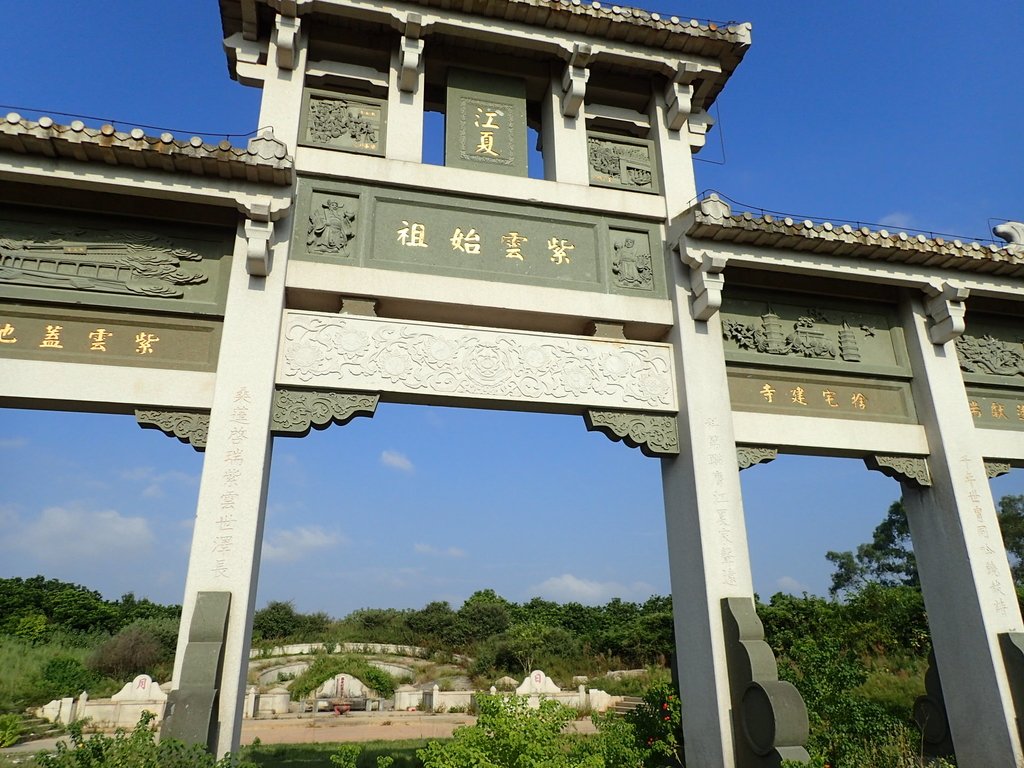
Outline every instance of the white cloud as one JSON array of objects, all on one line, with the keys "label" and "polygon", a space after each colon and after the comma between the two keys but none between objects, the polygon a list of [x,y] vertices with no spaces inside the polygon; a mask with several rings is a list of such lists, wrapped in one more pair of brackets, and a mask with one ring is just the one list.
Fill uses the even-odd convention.
[{"label": "white cloud", "polygon": [[465,557],[466,552],[460,548],[453,546],[441,549],[425,543],[416,543],[414,546],[414,551],[421,554],[454,558],[458,558]]},{"label": "white cloud", "polygon": [[894,211],[882,217],[878,223],[884,226],[899,229],[913,228],[913,217],[909,214],[904,212]]},{"label": "white cloud", "polygon": [[809,587],[790,576],[783,576],[776,581],[775,585],[778,590],[782,592],[798,596],[810,591]]},{"label": "white cloud", "polygon": [[657,590],[642,581],[626,585],[616,582],[602,582],[585,579],[567,573],[556,577],[551,577],[533,588],[540,596],[562,602],[574,601],[586,604],[602,604],[614,597],[631,599],[646,598]]},{"label": "white cloud", "polygon": [[313,553],[346,544],[347,540],[335,532],[326,531],[318,526],[302,527],[291,529],[282,529],[274,531],[265,537],[261,557],[268,562],[292,562],[300,560]]},{"label": "white cloud", "polygon": [[145,484],[140,494],[144,498],[152,499],[163,498],[166,494],[166,486],[170,485],[193,488],[198,488],[199,479],[197,475],[177,471],[157,472],[153,467],[137,467],[121,471],[120,475],[123,480]]},{"label": "white cloud", "polygon": [[137,556],[148,553],[152,550],[155,538],[147,520],[141,517],[125,516],[115,510],[90,511],[77,506],[65,507],[52,506],[44,509],[37,519],[28,521],[20,519],[14,520],[13,528],[3,539],[7,548],[24,552],[32,552],[39,561],[47,563],[60,562],[70,559],[85,560],[116,557]]},{"label": "white cloud", "polygon": [[12,437],[10,438],[0,438],[0,449],[15,449],[25,447],[29,441],[23,437]]},{"label": "white cloud", "polygon": [[380,460],[382,464],[406,472],[414,472],[414,467],[411,461],[403,454],[399,452],[390,450],[386,450],[381,453]]}]

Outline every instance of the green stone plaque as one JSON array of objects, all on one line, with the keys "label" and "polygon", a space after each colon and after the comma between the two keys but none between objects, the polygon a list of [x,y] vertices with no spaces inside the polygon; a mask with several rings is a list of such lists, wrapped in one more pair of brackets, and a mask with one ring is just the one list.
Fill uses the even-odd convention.
[{"label": "green stone plaque", "polygon": [[654,141],[588,131],[588,160],[591,185],[618,188],[657,194],[660,188]]},{"label": "green stone plaque", "polygon": [[207,371],[215,371],[222,325],[218,321],[150,316],[136,313],[6,304],[0,303],[0,357],[110,365]]},{"label": "green stone plaque", "polygon": [[301,143],[305,145],[383,156],[386,119],[386,102],[380,99],[308,89],[303,94],[302,120],[300,129]]},{"label": "green stone plaque", "polygon": [[988,429],[1004,429],[1024,431],[1024,390],[1011,390],[985,389],[969,386],[967,390],[968,400],[968,407],[977,427]]},{"label": "green stone plaque", "polygon": [[574,212],[442,194],[362,187],[331,181],[302,179],[299,184],[296,214],[305,225],[296,227],[292,252],[295,259],[547,286],[655,298],[667,297],[663,245],[658,227],[650,223]]},{"label": "green stone plaque", "polygon": [[452,69],[448,72],[446,113],[445,165],[524,177],[528,175],[525,81],[516,78]]},{"label": "green stone plaque", "polygon": [[906,423],[917,423],[909,381],[890,381],[767,369],[745,369],[730,367],[727,373],[731,401],[733,410],[858,420]]},{"label": "green stone plaque", "polygon": [[903,335],[895,309],[886,305],[828,299],[769,291],[759,292],[740,291],[726,296],[721,310],[723,339],[727,362],[743,365],[781,367],[859,375],[910,376],[910,370]]},{"label": "green stone plaque", "polygon": [[223,311],[235,233],[192,224],[173,224],[0,205],[0,299],[150,310],[179,314],[223,315]]}]

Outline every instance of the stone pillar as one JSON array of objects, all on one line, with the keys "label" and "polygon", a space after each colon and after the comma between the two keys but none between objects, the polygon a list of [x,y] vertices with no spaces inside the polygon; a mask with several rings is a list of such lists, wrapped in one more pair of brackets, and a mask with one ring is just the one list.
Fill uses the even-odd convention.
[{"label": "stone pillar", "polygon": [[[289,200],[269,199],[249,205],[239,201],[246,220],[238,226],[228,289],[214,395],[183,604],[173,688],[180,688],[191,628],[200,594],[230,594],[211,745],[219,756],[238,748],[262,540],[271,451],[270,426],[291,222],[278,216]],[[259,125],[272,127],[293,153],[298,130],[306,52],[297,19],[279,17],[269,56],[268,73],[265,82]]]},{"label": "stone pillar", "polygon": [[421,38],[422,31],[420,14],[410,13],[398,49],[392,53],[389,81],[385,151],[387,159],[421,163],[424,127],[424,69],[423,56],[424,42]]},{"label": "stone pillar", "polygon": [[904,483],[903,496],[927,610],[937,665],[958,764],[964,768],[1024,765],[1007,671],[1000,650],[1000,633],[1021,631],[1021,618],[983,462],[982,449],[976,436],[954,342],[963,325],[949,322],[964,310],[955,305],[964,298],[945,290],[926,304],[914,297],[903,300],[902,317],[914,373],[913,390],[916,409],[928,439],[931,486],[917,487]]},{"label": "stone pillar", "polygon": [[585,109],[583,101],[587,76],[586,63],[589,59],[589,52],[581,53],[579,49],[587,47],[578,45],[570,63],[562,69],[553,70],[547,95],[543,104],[541,141],[546,179],[566,183],[589,185],[589,169]]}]

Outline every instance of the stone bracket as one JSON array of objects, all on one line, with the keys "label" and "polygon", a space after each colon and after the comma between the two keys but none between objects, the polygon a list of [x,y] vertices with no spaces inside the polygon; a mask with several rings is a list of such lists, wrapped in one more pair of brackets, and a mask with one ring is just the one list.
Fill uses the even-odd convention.
[{"label": "stone bracket", "polygon": [[410,93],[415,92],[423,62],[424,42],[421,38],[422,28],[422,16],[417,13],[410,13],[407,18],[404,34],[400,41],[399,56],[398,89],[403,92]]},{"label": "stone bracket", "polygon": [[710,255],[705,251],[691,250],[680,244],[681,260],[690,267],[691,286],[693,294],[691,311],[695,320],[706,321],[715,315],[721,307],[725,278],[723,272],[727,264],[727,258],[720,255]]},{"label": "stone bracket", "polygon": [[745,445],[737,445],[736,450],[738,469],[741,471],[750,467],[758,464],[771,462],[778,457],[778,449],[769,447]]},{"label": "stone bracket", "polygon": [[930,320],[928,331],[933,344],[944,344],[961,336],[965,329],[964,317],[966,310],[964,302],[969,294],[969,289],[956,283],[944,282],[937,285],[931,284],[924,287],[926,295],[925,308]]},{"label": "stone bracket", "polygon": [[[925,677],[925,685],[926,693],[916,699],[913,708],[913,718],[921,732],[921,745],[923,753],[930,757],[953,757],[954,747],[941,685],[935,658],[934,651],[929,653],[929,662]],[[1000,635],[1001,642],[1004,635]]]},{"label": "stone bracket", "polygon": [[926,457],[885,455],[871,455],[863,458],[868,469],[882,472],[886,476],[896,479],[900,482],[919,488],[930,487],[932,483]]},{"label": "stone bracket", "polygon": [[210,416],[209,412],[189,412],[164,409],[135,409],[136,420],[142,428],[159,429],[169,436],[175,437],[182,442],[190,443],[196,451],[203,452],[206,446],[209,428]]},{"label": "stone bracket", "polygon": [[985,460],[984,465],[986,472],[986,476],[990,479],[1007,474],[1011,471],[1012,467],[1011,463],[1007,462],[1004,462]]},{"label": "stone bracket", "polygon": [[763,625],[756,613],[753,598],[727,597],[721,601],[730,693],[732,705],[737,768],[758,768],[779,765],[782,760],[809,761],[809,756],[805,748],[809,733],[809,722],[806,706],[795,686],[778,678],[777,662],[769,645],[765,642]]},{"label": "stone bracket", "polygon": [[322,430],[333,424],[343,426],[358,416],[373,416],[379,401],[379,395],[353,392],[294,389],[277,387],[274,393],[270,430],[273,435],[285,437],[302,437],[308,434],[312,428]]},{"label": "stone bracket", "polygon": [[301,22],[300,18],[278,14],[273,33],[273,42],[276,48],[276,63],[279,68],[287,70],[295,69],[297,62],[297,51]]},{"label": "stone bracket", "polygon": [[707,132],[711,129],[715,122],[714,118],[709,115],[706,111],[701,110],[690,114],[687,122],[689,135],[689,143],[691,147],[699,149],[705,145]]},{"label": "stone bracket", "polygon": [[211,752],[216,752],[218,731],[217,707],[231,592],[199,592],[190,625],[178,687],[168,694],[165,715],[161,728],[161,737],[177,739],[187,744],[205,744]]},{"label": "stone bracket", "polygon": [[[257,198],[237,201],[237,207],[248,217],[244,224],[244,231],[247,239],[246,258],[246,272],[252,276],[265,277],[271,273],[271,243],[274,232],[274,222],[282,216],[289,207],[289,201],[283,204],[270,198]],[[275,141],[271,130],[268,136],[261,137],[268,141]]]},{"label": "stone bracket", "polygon": [[575,43],[571,57],[562,77],[562,86],[563,94],[561,102],[561,108],[563,116],[571,118],[576,118],[584,101],[589,74],[588,66],[592,55],[592,48],[587,44]]},{"label": "stone bracket", "polygon": [[583,414],[588,431],[599,431],[614,441],[623,441],[631,448],[639,448],[644,455],[654,458],[679,454],[677,416],[641,412],[610,410],[588,409]]}]

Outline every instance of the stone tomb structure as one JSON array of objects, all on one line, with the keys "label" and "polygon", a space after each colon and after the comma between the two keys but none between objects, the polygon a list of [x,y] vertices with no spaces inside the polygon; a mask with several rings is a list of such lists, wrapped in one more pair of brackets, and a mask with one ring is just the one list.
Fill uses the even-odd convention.
[{"label": "stone tomb structure", "polygon": [[[0,405],[126,412],[206,452],[183,606],[182,630],[163,730],[224,752],[237,748],[273,435],[296,435],[372,413],[380,400],[571,413],[661,462],[688,766],[764,766],[805,757],[806,711],[794,688],[780,681],[755,611],[738,471],[785,452],[861,458],[901,482],[934,640],[936,663],[921,710],[930,749],[955,749],[961,766],[1017,765],[1023,759],[1017,722],[1024,700],[1022,624],[986,478],[1024,463],[1024,354],[1018,323],[1024,312],[1024,261],[1019,244],[1001,248],[733,212],[719,199],[698,200],[691,155],[704,144],[709,108],[750,45],[749,25],[721,26],[620,8],[547,0],[221,0],[223,31],[231,76],[263,91],[259,134],[245,148],[6,115],[0,132]],[[445,114],[445,165],[422,163],[426,112]],[[528,141],[539,143],[544,169],[529,176]]]}]

